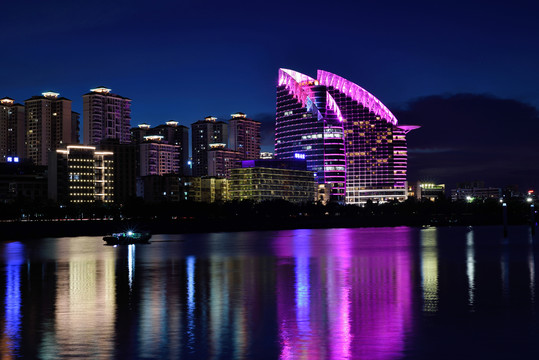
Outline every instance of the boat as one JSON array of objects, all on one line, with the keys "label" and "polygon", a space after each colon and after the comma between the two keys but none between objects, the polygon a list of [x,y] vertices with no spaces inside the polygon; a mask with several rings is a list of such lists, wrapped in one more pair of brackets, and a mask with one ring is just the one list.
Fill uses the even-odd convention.
[{"label": "boat", "polygon": [[103,239],[107,245],[119,245],[140,244],[148,244],[152,234],[145,232],[140,233],[138,232],[128,231],[126,232],[118,233],[114,233],[104,236]]}]

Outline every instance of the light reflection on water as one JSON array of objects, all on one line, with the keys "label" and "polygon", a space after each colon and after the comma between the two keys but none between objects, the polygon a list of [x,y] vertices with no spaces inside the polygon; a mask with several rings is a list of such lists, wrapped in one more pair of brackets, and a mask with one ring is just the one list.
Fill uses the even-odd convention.
[{"label": "light reflection on water", "polygon": [[[360,232],[348,229],[318,230],[304,230],[287,233],[283,231],[283,236],[275,239],[274,244],[280,259],[277,282],[278,292],[277,304],[280,341],[282,345],[280,359],[293,359],[303,356],[310,359],[345,359],[356,358],[389,359],[395,358],[404,351],[405,334],[411,326],[411,292],[412,262],[410,249],[411,243],[410,230],[406,228],[387,230],[379,229],[369,232]],[[294,274],[290,274],[290,265],[294,266]],[[289,292],[293,285],[295,289],[294,295]],[[387,251],[392,247],[396,251]],[[316,248],[310,249],[314,243]]]},{"label": "light reflection on water", "polygon": [[[534,340],[539,334],[535,298],[535,263],[537,246],[527,228],[514,228],[508,242],[502,242],[500,228],[440,228],[417,229],[400,228],[301,230],[181,235],[155,235],[150,245],[106,247],[97,236],[1,243],[0,287],[5,306],[0,314],[1,328],[0,351],[3,358],[17,357],[50,359],[80,357],[91,358],[282,359],[415,359],[477,357],[503,358],[515,345],[528,356],[539,354],[539,349]],[[485,344],[496,341],[497,352]]]}]

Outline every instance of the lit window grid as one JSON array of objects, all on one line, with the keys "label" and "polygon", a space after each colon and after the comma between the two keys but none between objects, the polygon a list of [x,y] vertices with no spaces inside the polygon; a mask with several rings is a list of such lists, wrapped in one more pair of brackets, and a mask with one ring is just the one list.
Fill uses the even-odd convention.
[{"label": "lit window grid", "polygon": [[[396,120],[383,104],[378,101],[375,105],[382,115],[391,114],[390,120],[375,114],[357,101],[329,86],[328,91],[334,98],[336,104],[344,110],[343,132],[345,137],[346,171],[346,186],[353,190],[347,191],[347,203],[362,203],[368,197],[381,201],[396,199],[403,200],[406,194],[406,151],[405,132],[395,126]],[[303,134],[303,141],[307,138],[305,134],[317,135],[310,132],[309,125],[318,124],[318,118],[313,119],[299,100],[303,94],[296,83],[287,88],[292,82],[288,81],[284,86],[281,82],[277,89],[276,158],[291,158],[292,153],[304,150],[297,146],[305,144],[298,139],[298,134]],[[316,171],[322,170],[320,164],[313,165],[307,156],[309,167]],[[308,145],[311,152],[318,147],[315,145]],[[319,177],[324,183],[328,180]],[[305,121],[310,118],[311,124]],[[318,139],[321,132],[314,138]],[[326,114],[332,113],[326,109]],[[300,125],[302,120],[305,124]]]}]

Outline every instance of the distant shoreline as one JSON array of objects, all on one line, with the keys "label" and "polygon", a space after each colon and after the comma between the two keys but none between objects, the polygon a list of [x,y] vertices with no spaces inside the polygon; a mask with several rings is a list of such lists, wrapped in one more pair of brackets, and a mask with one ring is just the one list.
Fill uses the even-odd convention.
[{"label": "distant shoreline", "polygon": [[392,227],[401,226],[419,227],[428,225],[439,226],[495,225],[503,225],[497,222],[472,221],[475,219],[469,219],[457,222],[445,221],[435,223],[422,221],[412,221],[415,219],[402,219],[383,217],[361,218],[337,217],[316,218],[306,217],[297,217],[295,218],[283,218],[273,219],[269,218],[253,219],[189,219],[167,220],[83,220],[61,221],[30,221],[26,222],[18,221],[0,223],[0,231],[2,239],[6,241],[12,240],[33,239],[52,237],[103,236],[109,233],[125,231],[129,229],[145,231],[149,231],[154,234],[206,233],[215,232],[226,232],[268,230],[281,230],[305,228],[309,229],[326,228]]}]

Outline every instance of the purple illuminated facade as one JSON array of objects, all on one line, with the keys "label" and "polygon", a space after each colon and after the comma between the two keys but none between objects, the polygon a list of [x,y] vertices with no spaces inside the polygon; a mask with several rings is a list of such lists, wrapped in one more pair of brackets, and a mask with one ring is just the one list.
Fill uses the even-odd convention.
[{"label": "purple illuminated facade", "polygon": [[407,195],[406,173],[407,163],[406,133],[418,126],[399,125],[397,120],[387,107],[371,94],[359,86],[337,75],[319,69],[316,79],[288,69],[280,69],[277,96],[275,156],[279,159],[287,159],[305,155],[308,169],[316,172],[318,183],[331,195],[329,199],[350,204],[362,204],[369,200],[380,202],[392,200],[404,200]]}]

